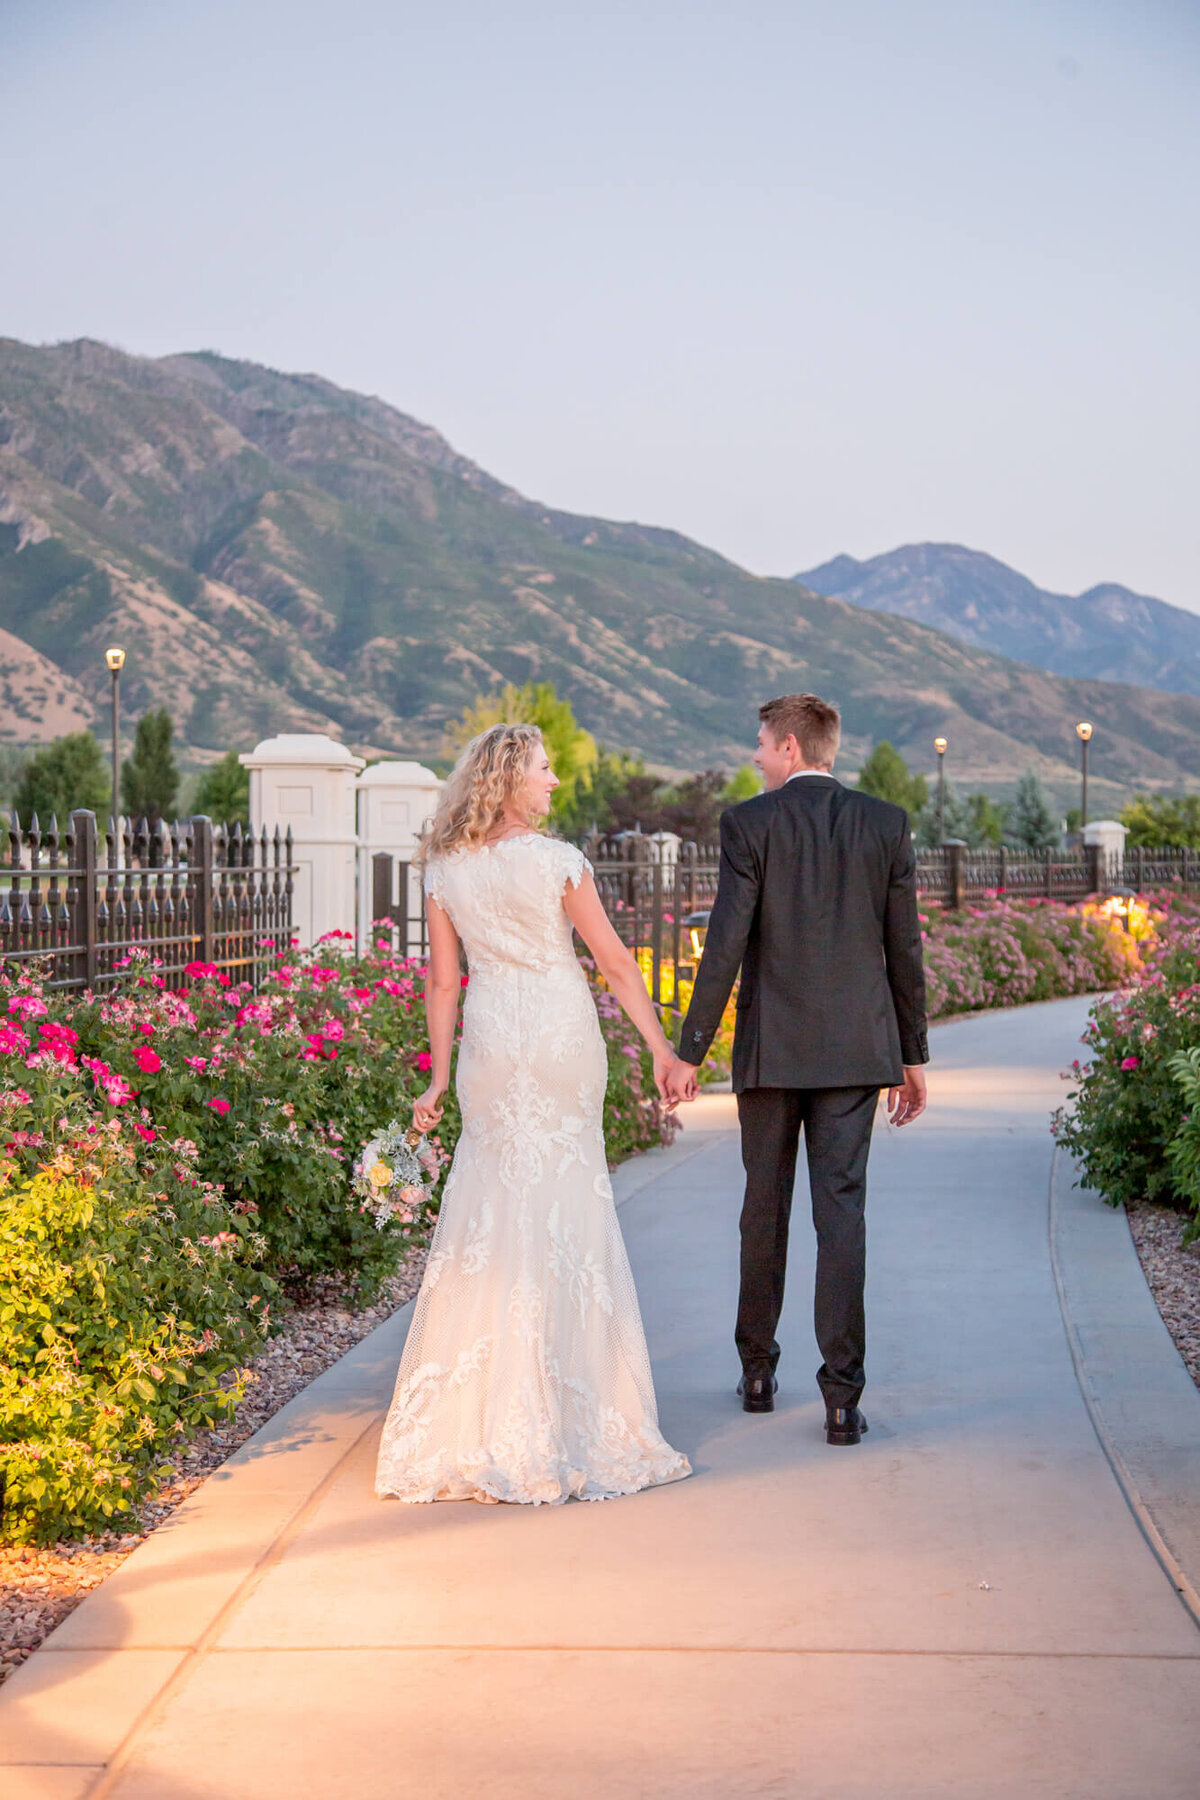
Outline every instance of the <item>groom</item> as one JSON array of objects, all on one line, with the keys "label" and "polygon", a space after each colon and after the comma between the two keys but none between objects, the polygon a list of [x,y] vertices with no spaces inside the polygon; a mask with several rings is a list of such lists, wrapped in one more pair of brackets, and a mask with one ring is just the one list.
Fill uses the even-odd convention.
[{"label": "groom", "polygon": [[668,1089],[680,1101],[695,1096],[697,1068],[705,1059],[741,967],[732,1063],[746,1181],[741,1223],[741,1284],[735,1339],[744,1370],[739,1390],[746,1412],[772,1412],[780,1348],[775,1335],[783,1301],[789,1222],[800,1132],[804,1130],[817,1248],[815,1327],[823,1363],[816,1377],[826,1403],[826,1437],[831,1445],[856,1445],[868,1425],[857,1407],[864,1385],[865,1179],[870,1137],[880,1087],[887,1086],[890,1120],[905,1125],[925,1110],[924,1064],[928,1059],[921,941],[909,820],[903,809],[842,785],[830,774],[840,741],[840,713],[814,694],[786,695],[761,706],[756,762],[767,790],[722,815],[720,875],[703,954]]}]

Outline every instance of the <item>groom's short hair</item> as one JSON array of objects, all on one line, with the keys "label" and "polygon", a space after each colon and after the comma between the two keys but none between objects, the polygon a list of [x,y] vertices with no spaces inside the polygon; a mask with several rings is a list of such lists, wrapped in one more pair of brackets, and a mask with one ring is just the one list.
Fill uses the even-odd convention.
[{"label": "groom's short hair", "polygon": [[759,720],[767,726],[777,744],[782,744],[789,734],[794,735],[807,764],[811,766],[832,766],[840,744],[841,723],[839,709],[814,694],[807,693],[781,696],[762,705],[759,710]]}]

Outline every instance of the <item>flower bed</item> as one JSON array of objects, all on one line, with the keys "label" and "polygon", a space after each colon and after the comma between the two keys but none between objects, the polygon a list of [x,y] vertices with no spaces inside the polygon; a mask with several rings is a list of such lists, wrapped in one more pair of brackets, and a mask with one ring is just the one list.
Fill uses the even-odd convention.
[{"label": "flower bed", "polygon": [[1049,901],[999,901],[957,912],[921,914],[927,989],[927,1012],[930,1019],[977,1010],[1011,1006],[1118,986],[1134,978],[1141,965],[1137,940],[1125,931],[1123,923],[1094,905],[1071,906]]},{"label": "flower bed", "polygon": [[[380,949],[359,961],[335,942],[310,955],[281,955],[265,991],[257,996],[208,965],[189,964],[189,989],[172,993],[149,958],[134,959],[116,992],[75,998],[46,991],[33,975],[0,976],[0,1460],[4,1534],[13,1539],[61,1536],[121,1524],[160,1478],[166,1446],[237,1406],[246,1359],[262,1344],[279,1291],[302,1296],[315,1278],[335,1275],[358,1301],[369,1301],[409,1250],[428,1236],[437,1201],[378,1230],[369,1205],[351,1191],[352,1162],[373,1131],[407,1112],[429,1078],[422,967]],[[650,1059],[622,1015],[601,1000],[610,1071],[605,1121],[614,1160],[670,1136],[650,1080]],[[434,1146],[440,1164],[449,1160],[461,1124],[452,1093]]]},{"label": "flower bed", "polygon": [[[1084,1038],[1091,1060],[1074,1063],[1071,1073],[1078,1090],[1054,1120],[1058,1141],[1077,1159],[1082,1178],[1114,1205],[1148,1200],[1200,1213],[1200,904],[1185,897],[1158,894],[1149,900],[1154,932],[1145,942],[1135,984],[1093,1008]],[[1200,1218],[1194,1216],[1185,1235],[1189,1240],[1200,1233]]]}]

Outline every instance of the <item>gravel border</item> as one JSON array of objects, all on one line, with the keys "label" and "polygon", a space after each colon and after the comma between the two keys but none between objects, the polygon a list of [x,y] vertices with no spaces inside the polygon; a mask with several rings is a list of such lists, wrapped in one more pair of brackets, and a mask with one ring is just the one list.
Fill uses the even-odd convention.
[{"label": "gravel border", "polygon": [[1200,1239],[1185,1248],[1180,1244],[1185,1221],[1178,1211],[1143,1201],[1126,1208],[1132,1236],[1147,1282],[1160,1314],[1194,1382],[1200,1387]]},{"label": "gravel border", "polygon": [[313,1298],[285,1313],[280,1331],[248,1365],[253,1381],[233,1420],[200,1432],[171,1459],[172,1474],[155,1495],[137,1510],[137,1530],[48,1546],[0,1547],[0,1684],[31,1655],[53,1629],[220,1465],[288,1402],[416,1294],[428,1254],[423,1246],[411,1254],[397,1273],[385,1281],[373,1306],[351,1310],[340,1286],[330,1279],[314,1284]]}]

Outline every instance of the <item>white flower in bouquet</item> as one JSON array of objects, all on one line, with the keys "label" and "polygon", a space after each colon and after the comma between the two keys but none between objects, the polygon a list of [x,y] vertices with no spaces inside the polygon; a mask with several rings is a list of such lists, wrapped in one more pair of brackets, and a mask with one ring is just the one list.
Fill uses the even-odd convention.
[{"label": "white flower in bouquet", "polygon": [[351,1183],[352,1192],[359,1197],[361,1209],[371,1215],[378,1230],[393,1222],[403,1227],[414,1224],[435,1187],[440,1170],[438,1151],[415,1128],[393,1121],[367,1141],[355,1163]]}]

